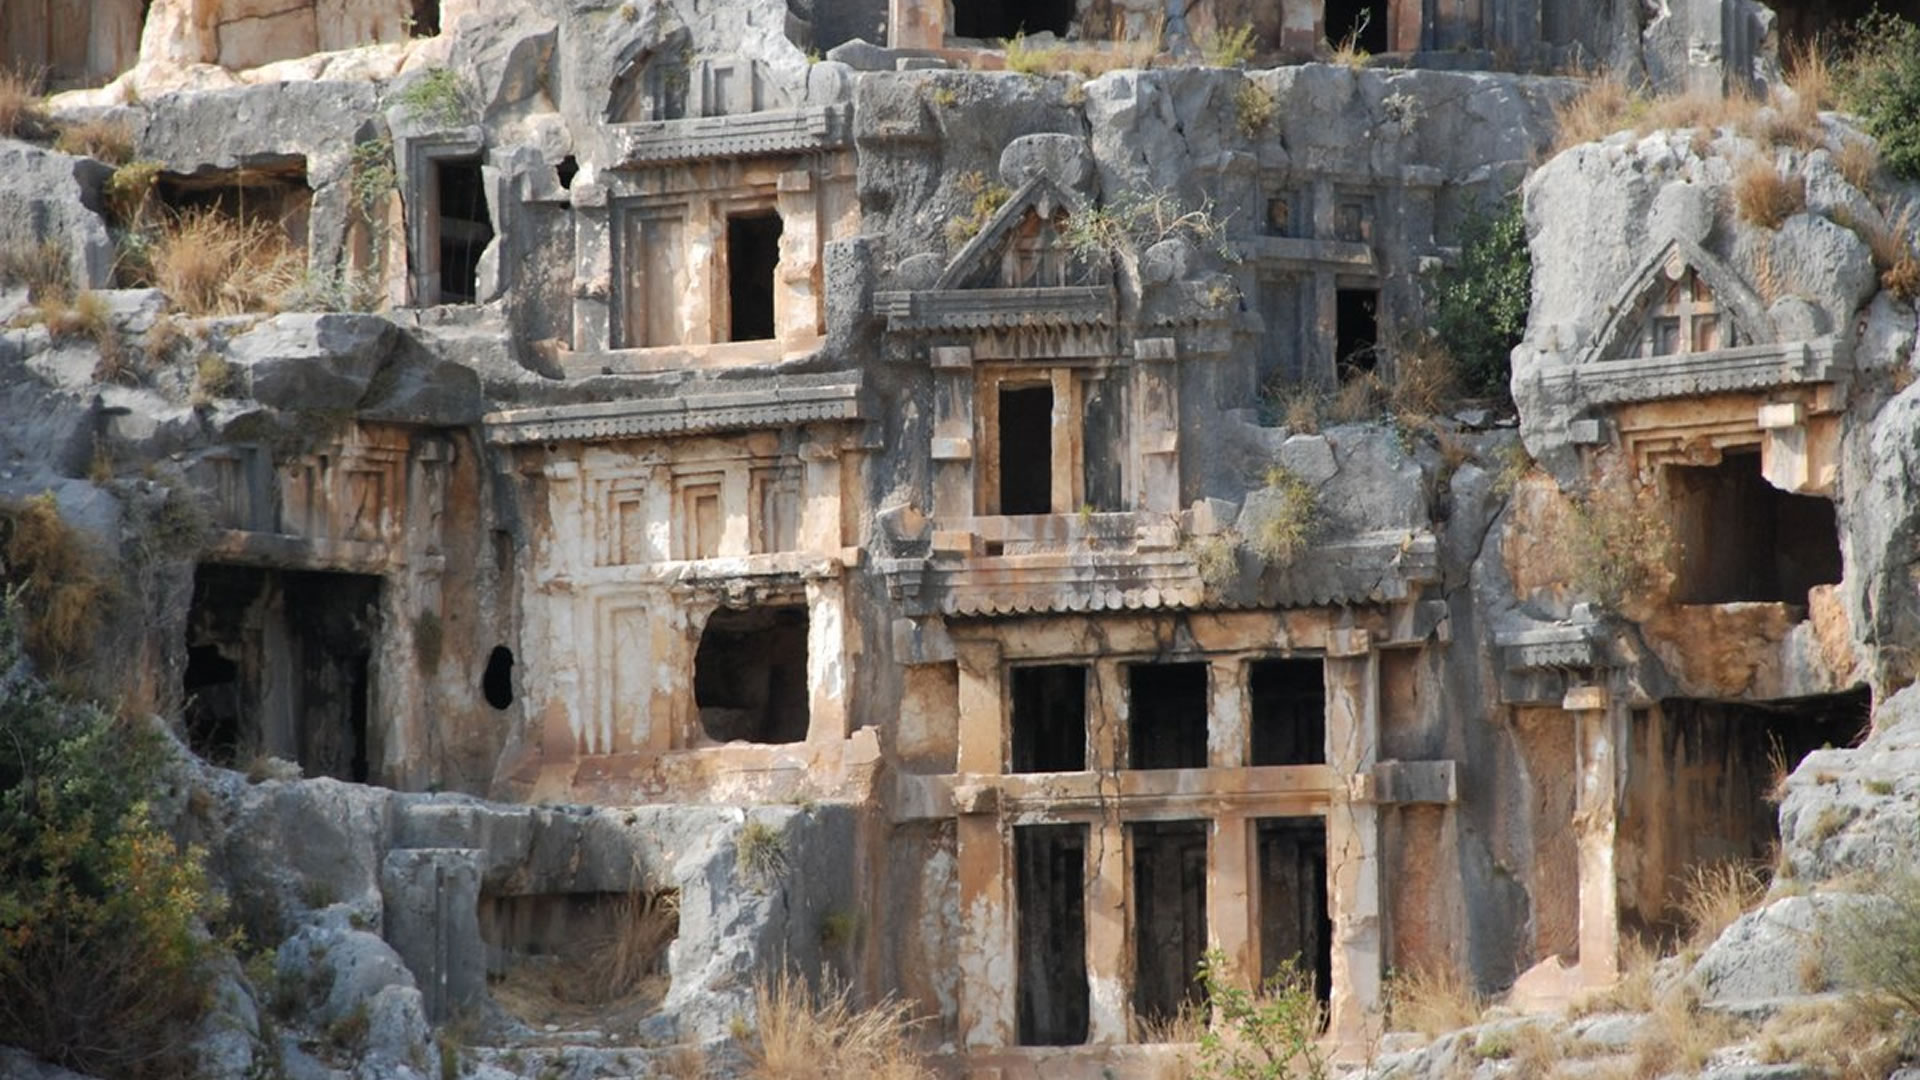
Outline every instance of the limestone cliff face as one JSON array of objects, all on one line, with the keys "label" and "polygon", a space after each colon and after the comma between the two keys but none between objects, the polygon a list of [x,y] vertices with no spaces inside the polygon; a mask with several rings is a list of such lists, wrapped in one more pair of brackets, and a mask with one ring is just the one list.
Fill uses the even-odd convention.
[{"label": "limestone cliff face", "polygon": [[[1496,51],[1541,68],[1603,55],[1674,85],[1740,85],[1767,74],[1764,8],[1548,10],[1530,39],[1382,3],[1393,67],[1302,62],[1232,70],[1172,61],[1090,75],[1005,72],[1006,53],[947,31],[945,6],[758,2],[262,5],[161,0],[110,84],[54,98],[55,121],[123,127],[128,164],[0,139],[0,500],[51,492],[129,581],[84,680],[171,725],[188,752],[178,813],[283,974],[306,988],[295,1023],[326,1030],[368,1003],[370,1076],[407,1075],[431,1022],[490,999],[488,1068],[532,1075],[570,1054],[610,1070],[698,1051],[736,1068],[755,974],[787,962],[912,1000],[954,1067],[1155,1070],[1182,1052],[1145,1041],[1209,946],[1243,982],[1298,956],[1330,1006],[1330,1042],[1355,1052],[1380,1034],[1387,971],[1432,970],[1551,997],[1612,982],[1621,940],[1671,926],[1686,872],[1761,855],[1778,836],[1803,877],[1886,860],[1900,806],[1845,781],[1842,830],[1807,778],[1906,699],[1920,627],[1912,579],[1915,312],[1874,261],[1901,221],[1882,181],[1840,164],[1860,137],[1837,115],[1638,133],[1548,153],[1576,78],[1486,71]],[[1524,203],[1532,305],[1506,402],[1420,401],[1413,388],[1435,275],[1460,261],[1465,224],[1512,196]],[[631,911],[675,914],[642,1002],[536,1019],[522,978]],[[1218,0],[1165,30],[1172,51],[1245,16],[1267,61],[1324,51],[1324,17],[1298,3],[1261,13]],[[231,972],[208,1075],[237,1075],[283,1051],[256,1009],[268,992]],[[198,294],[176,248],[185,223],[215,221],[246,238]],[[1096,23],[1145,33],[1142,5],[1089,3],[1063,31],[1079,49]],[[1774,219],[1742,204],[1757,169],[1796,194]],[[1897,724],[1880,721],[1868,762],[1899,755]],[[1803,756],[1777,825],[1765,794]]]}]

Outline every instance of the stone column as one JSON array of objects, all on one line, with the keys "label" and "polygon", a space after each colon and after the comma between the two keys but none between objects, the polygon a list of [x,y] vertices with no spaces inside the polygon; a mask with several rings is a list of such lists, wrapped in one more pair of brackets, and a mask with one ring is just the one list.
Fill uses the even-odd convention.
[{"label": "stone column", "polygon": [[[1055,514],[1067,515],[1076,513],[1079,507],[1084,472],[1080,465],[1081,428],[1083,421],[1077,397],[1074,374],[1072,368],[1056,368],[1051,373],[1052,412],[1051,418],[1051,511]],[[1003,492],[1007,470],[1011,467],[1024,467],[1023,463],[1001,461],[999,465]]]},{"label": "stone column", "polygon": [[1257,941],[1258,933],[1256,831],[1247,817],[1237,814],[1221,814],[1213,819],[1208,849],[1207,910],[1209,944],[1225,956],[1228,978],[1241,987],[1252,988],[1258,981]]},{"label": "stone column", "polygon": [[1614,712],[1605,687],[1589,686],[1570,689],[1561,704],[1576,724],[1577,800],[1573,824],[1578,848],[1580,978],[1588,986],[1609,985],[1617,976],[1618,905],[1615,848],[1617,816]]},{"label": "stone column", "polygon": [[962,1048],[1007,1046],[1014,1041],[1017,968],[1014,934],[1014,898],[1008,834],[1002,829],[994,778],[1002,773],[1005,759],[1003,670],[997,642],[955,642],[959,684],[958,766],[961,774],[955,792],[962,934],[958,1026]]},{"label": "stone column", "polygon": [[935,404],[931,457],[934,463],[933,517],[950,529],[954,522],[975,514],[975,420],[972,351],[968,346],[935,346],[929,350],[929,364],[935,375]]},{"label": "stone column", "polygon": [[1335,782],[1327,813],[1328,885],[1332,918],[1331,1031],[1342,1051],[1367,1046],[1381,1027],[1381,966],[1383,947],[1378,811],[1371,789],[1371,770],[1378,756],[1378,661],[1365,630],[1332,630],[1326,663],[1327,711],[1327,760]]},{"label": "stone column", "polygon": [[1238,657],[1211,661],[1209,676],[1208,766],[1212,768],[1237,768],[1249,764],[1250,742],[1250,721],[1248,701],[1244,685],[1247,667]]},{"label": "stone column", "polygon": [[849,702],[852,681],[850,638],[844,581],[836,578],[823,578],[806,582],[808,616],[807,663],[809,722],[807,742],[839,742],[849,735]]},{"label": "stone column", "polygon": [[486,995],[485,946],[480,936],[477,909],[480,892],[482,852],[476,849],[402,849],[389,852],[383,860],[380,879],[383,934],[415,977],[428,1019],[439,1023],[480,1002]]},{"label": "stone column", "polygon": [[1089,1043],[1121,1043],[1129,1041],[1133,950],[1128,931],[1129,860],[1127,856],[1125,829],[1116,808],[1110,805],[1101,819],[1090,827],[1086,865],[1087,891],[1085,901],[1086,923],[1085,943],[1089,988]]}]

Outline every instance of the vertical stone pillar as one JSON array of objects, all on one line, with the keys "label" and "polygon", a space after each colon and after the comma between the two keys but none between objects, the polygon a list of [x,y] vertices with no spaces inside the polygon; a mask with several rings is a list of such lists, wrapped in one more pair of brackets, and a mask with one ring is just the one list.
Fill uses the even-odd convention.
[{"label": "vertical stone pillar", "polygon": [[1179,473],[1179,420],[1177,344],[1173,338],[1150,338],[1135,341],[1135,436],[1139,466],[1134,504],[1141,510],[1160,513],[1176,513],[1180,508]]},{"label": "vertical stone pillar", "polygon": [[482,852],[476,849],[396,849],[386,855],[381,866],[382,932],[415,977],[429,1021],[440,1022],[481,1001],[486,996],[486,949],[479,932],[477,909],[480,887]]},{"label": "vertical stone pillar", "polygon": [[1615,851],[1617,816],[1616,782],[1617,768],[1614,713],[1604,686],[1575,687],[1566,694],[1561,707],[1571,715],[1576,727],[1577,800],[1573,824],[1576,833],[1578,872],[1580,977],[1589,986],[1609,985],[1617,976],[1618,905]]},{"label": "vertical stone pillar", "polygon": [[1378,661],[1365,630],[1343,629],[1330,632],[1326,670],[1327,702],[1327,760],[1335,782],[1327,813],[1328,885],[1332,918],[1331,1031],[1343,1051],[1366,1046],[1380,1030],[1383,929],[1380,877],[1378,809],[1371,789],[1371,769],[1378,757]]},{"label": "vertical stone pillar", "polygon": [[1133,956],[1129,935],[1127,902],[1130,874],[1125,831],[1116,808],[1110,806],[1101,819],[1090,827],[1086,867],[1087,882],[1085,947],[1089,986],[1089,1043],[1116,1043],[1130,1041],[1129,1023],[1132,1011],[1129,991]]},{"label": "vertical stone pillar", "polygon": [[929,349],[929,364],[935,375],[934,421],[931,454],[934,465],[933,517],[946,526],[975,514],[975,383],[970,346],[936,346]]},{"label": "vertical stone pillar", "polygon": [[846,608],[846,592],[843,580],[836,578],[808,580],[806,587],[808,613],[807,662],[809,713],[808,742],[839,742],[849,735],[849,703],[852,681],[852,642]]},{"label": "vertical stone pillar", "polygon": [[[1069,368],[1055,368],[1051,373],[1052,412],[1051,417],[1051,512],[1063,515],[1076,513],[1080,505],[1084,471],[1081,465],[1081,438],[1082,418],[1073,370]],[[1001,461],[1002,489],[1006,486],[1004,478],[1008,469],[1025,467],[1024,463]]]},{"label": "vertical stone pillar", "polygon": [[1252,822],[1240,814],[1222,814],[1214,818],[1208,845],[1207,914],[1209,944],[1225,956],[1228,978],[1241,987],[1251,988],[1258,982],[1257,939],[1257,856]]},{"label": "vertical stone pillar", "polygon": [[1209,680],[1208,766],[1212,768],[1236,768],[1248,765],[1250,750],[1250,720],[1248,700],[1245,688],[1246,666],[1238,657],[1210,662]]},{"label": "vertical stone pillar", "polygon": [[958,771],[963,775],[955,791],[962,938],[958,1026],[962,1047],[1000,1047],[1014,1042],[1017,969],[1014,934],[1015,902],[1011,872],[1010,838],[1001,825],[996,787],[990,779],[1003,773],[1005,758],[1005,698],[1000,648],[997,642],[955,642],[959,688]]}]

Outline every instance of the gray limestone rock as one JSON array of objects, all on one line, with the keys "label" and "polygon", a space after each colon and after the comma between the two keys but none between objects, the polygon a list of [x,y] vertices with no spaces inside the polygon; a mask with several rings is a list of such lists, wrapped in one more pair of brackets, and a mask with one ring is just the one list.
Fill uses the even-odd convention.
[{"label": "gray limestone rock", "polygon": [[283,987],[290,987],[312,1025],[324,1030],[363,1008],[368,1008],[375,995],[388,988],[403,988],[413,993],[414,1009],[420,1009],[418,993],[411,975],[398,953],[377,935],[362,930],[314,926],[300,931],[279,946],[276,971]]},{"label": "gray limestone rock", "polygon": [[246,375],[252,398],[276,409],[307,411],[349,411],[359,403],[395,343],[394,325],[378,316],[347,314],[289,314],[277,316],[231,342],[228,359]]},{"label": "gray limestone rock", "polygon": [[426,1015],[439,1022],[475,1006],[486,994],[485,946],[481,939],[477,913],[480,900],[480,856],[476,849],[433,849],[390,850],[382,864],[381,884],[384,904],[382,932],[417,978]]},{"label": "gray limestone rock", "polygon": [[1706,1002],[1717,1005],[1736,1005],[1818,993],[1838,983],[1840,976],[1834,951],[1826,944],[1825,934],[1833,921],[1862,899],[1841,893],[1785,897],[1740,917],[1710,946],[1693,970]]},{"label": "gray limestone rock", "polygon": [[1780,830],[1784,852],[1795,879],[1818,883],[1848,873],[1871,875],[1908,872],[1913,863],[1916,837],[1920,837],[1920,740],[1920,688],[1909,687],[1881,702],[1875,711],[1873,732],[1858,748],[1818,750],[1808,754],[1788,778],[1786,795],[1780,805]]},{"label": "gray limestone rock", "polygon": [[1085,193],[1094,178],[1093,159],[1085,140],[1071,135],[1054,133],[1041,133],[1017,138],[1008,143],[1000,156],[998,170],[1001,182],[1011,189],[1017,190],[1036,177],[1044,177],[1066,191]]},{"label": "gray limestone rock", "polygon": [[109,282],[115,252],[101,214],[101,189],[111,170],[95,160],[75,157],[9,139],[0,139],[0,250],[24,254],[43,244],[53,244],[64,256],[70,280],[84,288],[104,287]]}]

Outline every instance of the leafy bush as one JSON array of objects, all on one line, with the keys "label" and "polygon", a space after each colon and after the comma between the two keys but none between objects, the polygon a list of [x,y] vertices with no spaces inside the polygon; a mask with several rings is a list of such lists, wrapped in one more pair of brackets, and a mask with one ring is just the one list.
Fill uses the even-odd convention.
[{"label": "leafy bush", "polygon": [[1469,212],[1460,228],[1461,254],[1458,264],[1438,271],[1429,281],[1431,327],[1458,364],[1460,383],[1466,393],[1503,399],[1509,394],[1510,353],[1524,335],[1531,295],[1531,260],[1520,201],[1514,197],[1489,212]]},{"label": "leafy bush", "polygon": [[0,831],[0,1045],[13,1045],[59,1065],[95,1075],[138,1078],[186,1075],[185,1045],[209,1002],[215,946],[200,929],[199,918],[214,914],[198,852],[182,854],[151,818],[145,796],[159,786],[164,746],[154,728],[55,696],[37,678],[20,675],[21,619],[18,604],[9,598],[0,614],[0,671],[10,672],[0,703]]},{"label": "leafy bush", "polygon": [[458,74],[450,68],[432,68],[388,98],[388,103],[401,109],[410,120],[444,129],[457,127],[468,122],[471,112]]},{"label": "leafy bush", "polygon": [[1637,495],[1617,484],[1598,489],[1575,506],[1570,548],[1573,560],[1572,583],[1576,590],[1617,611],[1627,600],[1656,592],[1664,586],[1673,539],[1667,521],[1649,496]]},{"label": "leafy bush", "polygon": [[1282,965],[1255,993],[1233,984],[1226,975],[1224,953],[1210,949],[1199,965],[1198,975],[1214,1013],[1214,1024],[1201,1036],[1196,1080],[1324,1080],[1329,1075],[1327,1061],[1317,1042],[1327,1022],[1326,1010],[1315,994],[1312,976],[1291,962]]},{"label": "leafy bush", "polygon": [[49,493],[27,499],[15,506],[0,508],[0,577],[7,587],[7,617],[13,621],[8,628],[44,674],[57,677],[77,667],[90,654],[116,592],[93,546],[61,517],[54,497]]},{"label": "leafy bush", "polygon": [[1843,108],[1857,117],[1866,131],[1879,141],[1881,161],[1896,177],[1920,181],[1920,26],[1894,15],[1875,10],[1852,28],[1833,73],[1836,95]]}]

